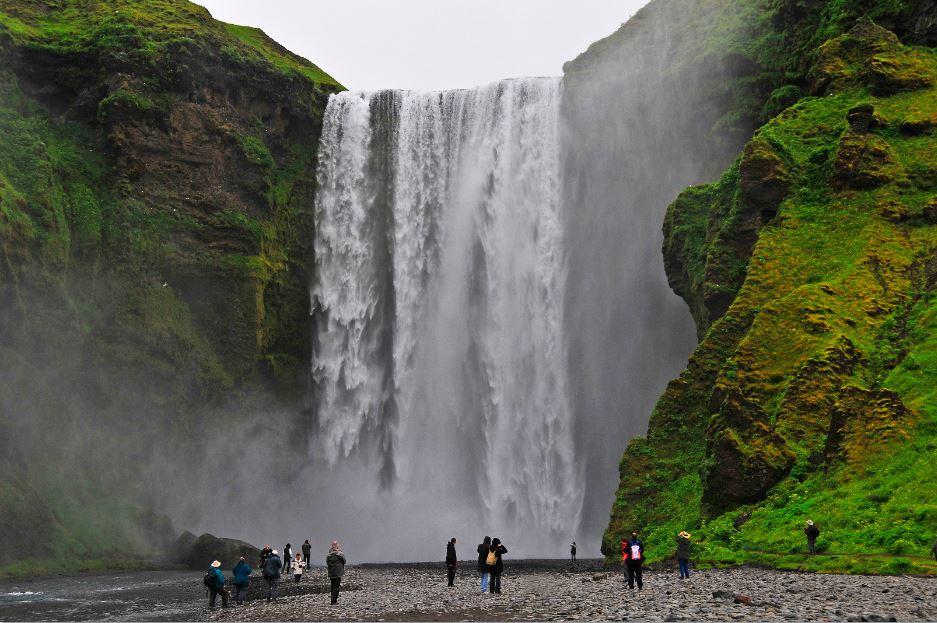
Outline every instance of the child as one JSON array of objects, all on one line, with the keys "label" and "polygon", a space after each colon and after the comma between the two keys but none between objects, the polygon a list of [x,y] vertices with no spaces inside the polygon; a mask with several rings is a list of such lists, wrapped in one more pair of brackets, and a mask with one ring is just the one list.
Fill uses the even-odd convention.
[{"label": "child", "polygon": [[294,559],[291,561],[290,566],[291,571],[294,577],[294,582],[300,582],[305,564],[300,553],[297,553]]}]

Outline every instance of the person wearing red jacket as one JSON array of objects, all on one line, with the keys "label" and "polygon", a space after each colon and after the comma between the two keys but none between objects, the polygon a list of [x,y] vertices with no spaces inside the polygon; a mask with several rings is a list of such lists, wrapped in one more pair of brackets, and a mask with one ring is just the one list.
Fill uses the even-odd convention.
[{"label": "person wearing red jacket", "polygon": [[630,540],[622,539],[622,560],[624,565],[629,588],[633,590],[636,582],[639,590],[643,590],[642,566],[644,558],[644,549],[643,544],[638,538],[637,532],[632,532]]}]

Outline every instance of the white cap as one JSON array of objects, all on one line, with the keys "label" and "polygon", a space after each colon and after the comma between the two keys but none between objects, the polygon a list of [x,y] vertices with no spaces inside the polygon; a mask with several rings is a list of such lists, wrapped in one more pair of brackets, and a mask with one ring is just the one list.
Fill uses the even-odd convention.
[{"label": "white cap", "polygon": [[274,549],[271,553],[274,555],[278,555],[278,551]]}]

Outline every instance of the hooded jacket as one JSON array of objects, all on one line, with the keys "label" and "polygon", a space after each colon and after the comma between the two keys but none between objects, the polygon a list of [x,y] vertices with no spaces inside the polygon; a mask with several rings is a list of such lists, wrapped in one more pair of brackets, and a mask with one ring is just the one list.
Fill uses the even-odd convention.
[{"label": "hooded jacket", "polygon": [[477,549],[478,557],[478,568],[479,572],[484,573],[488,572],[486,561],[490,546],[490,541],[484,542],[478,545]]},{"label": "hooded jacket", "polygon": [[457,556],[454,543],[448,542],[447,545],[446,562],[447,566],[455,566],[457,563]]},{"label": "hooded jacket", "polygon": [[263,574],[265,578],[275,578],[280,576],[280,573],[283,567],[282,561],[278,555],[271,553],[266,559],[263,570]]},{"label": "hooded jacket", "polygon": [[508,552],[507,548],[502,544],[496,544],[498,545],[492,544],[488,550],[496,555],[496,563],[488,567],[489,572],[496,575],[503,573],[504,563],[503,565],[502,555]]},{"label": "hooded jacket", "polygon": [[341,578],[344,572],[344,568],[346,564],[346,560],[345,556],[341,550],[331,551],[326,558],[326,564],[329,578]]},{"label": "hooded jacket", "polygon": [[220,568],[210,567],[210,571],[213,575],[214,583],[212,590],[218,591],[224,588],[226,580],[224,575]]},{"label": "hooded jacket", "polygon": [[245,561],[239,561],[233,569],[233,584],[236,586],[245,586],[249,585],[249,580],[252,569]]}]

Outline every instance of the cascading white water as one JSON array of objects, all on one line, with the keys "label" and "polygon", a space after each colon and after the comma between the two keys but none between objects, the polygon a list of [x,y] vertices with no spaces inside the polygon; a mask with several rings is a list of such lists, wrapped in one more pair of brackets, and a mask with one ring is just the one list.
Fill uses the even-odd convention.
[{"label": "cascading white water", "polygon": [[[427,93],[396,91],[339,94],[330,97],[320,143],[315,241],[317,277],[311,291],[316,322],[313,363],[317,452],[334,472],[349,464],[372,471],[388,500],[417,499],[474,531],[497,527],[532,553],[551,550],[577,527],[582,506],[581,470],[576,459],[563,318],[566,274],[560,201],[558,138],[561,81],[551,78],[507,80],[477,89]],[[385,521],[413,522],[412,506],[387,504]]]}]

